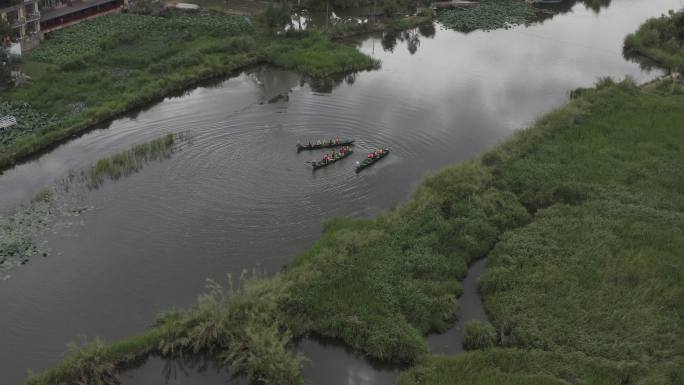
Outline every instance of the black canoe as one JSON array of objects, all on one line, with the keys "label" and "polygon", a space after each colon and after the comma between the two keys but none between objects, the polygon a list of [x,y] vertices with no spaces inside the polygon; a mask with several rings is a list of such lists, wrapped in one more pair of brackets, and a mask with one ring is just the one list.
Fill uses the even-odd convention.
[{"label": "black canoe", "polygon": [[310,150],[339,147],[340,146],[346,146],[353,145],[354,140],[350,140],[342,140],[338,143],[331,141],[326,141],[319,144],[314,143],[305,145],[297,144],[297,151]]},{"label": "black canoe", "polygon": [[349,150],[349,151],[345,153],[345,154],[334,159],[332,159],[328,161],[327,162],[323,160],[316,162],[311,162],[311,164],[314,170],[327,166],[340,160],[343,159],[353,153],[353,150]]},{"label": "black canoe", "polygon": [[372,159],[368,158],[364,159],[363,161],[359,163],[356,169],[357,173],[363,169],[370,166],[384,157],[389,154],[390,150],[384,147],[383,152],[383,153]]}]

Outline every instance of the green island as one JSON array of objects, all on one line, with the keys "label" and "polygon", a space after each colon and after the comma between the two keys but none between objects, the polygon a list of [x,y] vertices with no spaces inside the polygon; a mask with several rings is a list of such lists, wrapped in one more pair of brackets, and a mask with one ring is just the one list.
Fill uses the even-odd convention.
[{"label": "green island", "polygon": [[[684,241],[684,89],[672,80],[660,80],[644,85],[604,78],[593,88],[573,91],[573,100],[483,155],[425,177],[407,203],[386,214],[370,220],[335,219],[327,223],[322,239],[273,278],[246,277],[221,283],[210,281],[194,307],[161,314],[155,327],[142,334],[108,344],[99,340],[84,346],[74,346],[63,363],[29,379],[28,385],[73,383],[114,384],[117,372],[152,354],[167,357],[197,354],[213,357],[259,384],[302,384],[301,359],[291,348],[297,337],[308,335],[335,338],[371,358],[411,365],[400,377],[399,385],[516,384],[683,384],[684,359],[684,265],[681,258]],[[491,322],[467,323],[464,341],[470,352],[454,357],[429,355],[424,335],[448,328],[462,290],[455,278],[463,278],[471,261],[488,256],[487,270],[478,285]]]}]

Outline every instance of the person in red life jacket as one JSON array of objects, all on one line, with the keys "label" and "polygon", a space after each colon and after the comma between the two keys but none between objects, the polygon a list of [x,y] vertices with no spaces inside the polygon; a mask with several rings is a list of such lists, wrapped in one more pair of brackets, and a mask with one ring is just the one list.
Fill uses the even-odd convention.
[{"label": "person in red life jacket", "polygon": [[373,159],[375,156],[376,155],[372,152],[367,155],[368,159]]},{"label": "person in red life jacket", "polygon": [[340,140],[339,136],[337,136],[335,140],[335,143],[339,145],[341,141]]}]

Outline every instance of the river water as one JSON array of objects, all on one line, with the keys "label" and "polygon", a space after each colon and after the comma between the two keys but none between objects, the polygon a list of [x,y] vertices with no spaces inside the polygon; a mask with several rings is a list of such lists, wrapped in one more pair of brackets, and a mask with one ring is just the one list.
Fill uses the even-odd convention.
[{"label": "river water", "polygon": [[[325,220],[334,216],[374,216],[404,201],[423,174],[476,155],[533,122],[541,114],[566,102],[570,89],[592,85],[599,76],[631,77],[643,82],[660,74],[645,71],[621,57],[622,39],[648,17],[680,6],[679,0],[621,0],[593,11],[580,4],[564,3],[564,13],[528,27],[464,34],[441,29],[414,31],[394,37],[370,36],[359,40],[360,50],[382,60],[382,69],[324,81],[310,81],[293,72],[266,67],[253,68],[229,79],[208,83],[97,128],[0,175],[0,215],[7,215],[43,188],[102,157],[169,132],[185,132],[190,139],[171,159],[147,164],[141,172],[85,194],[83,205],[94,208],[80,215],[68,234],[57,232],[44,235],[51,254],[10,271],[12,278],[0,282],[0,370],[3,384],[21,384],[28,369],[40,371],[60,361],[68,342],[97,335],[109,340],[144,331],[165,308],[190,306],[208,277],[223,281],[225,274],[250,269],[267,275],[278,271],[319,237]],[[299,348],[317,359],[306,366],[306,376],[312,383],[343,384],[393,383],[396,368],[378,368],[338,346],[304,341]],[[334,136],[356,138],[358,146],[354,157],[313,173],[304,163],[320,153],[294,152],[296,141]],[[152,359],[147,365],[124,376],[124,383],[164,383],[164,362]],[[377,146],[390,146],[392,154],[360,175],[353,172],[353,162]],[[224,374],[204,371],[191,378],[198,383],[226,383]],[[429,337],[435,351],[457,352],[460,344]]]}]

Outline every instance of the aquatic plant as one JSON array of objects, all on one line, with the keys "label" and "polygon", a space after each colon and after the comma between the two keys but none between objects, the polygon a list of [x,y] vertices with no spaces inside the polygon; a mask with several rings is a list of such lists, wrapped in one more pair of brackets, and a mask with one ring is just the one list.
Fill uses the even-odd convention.
[{"label": "aquatic plant", "polygon": [[46,255],[47,252],[41,243],[37,243],[33,240],[49,227],[54,219],[56,206],[52,200],[53,190],[45,189],[39,194],[27,205],[8,215],[0,215],[0,280],[8,279],[10,270],[19,265],[27,263],[30,258],[39,255]]},{"label": "aquatic plant", "polygon": [[496,330],[489,322],[473,320],[465,323],[464,327],[463,344],[464,349],[469,350],[482,349],[486,349],[494,347],[496,343]]},{"label": "aquatic plant", "polygon": [[179,134],[168,134],[163,137],[144,143],[136,145],[130,149],[99,160],[87,171],[83,173],[87,186],[92,189],[100,187],[104,183],[106,179],[117,180],[122,177],[140,171],[145,163],[166,158],[170,156],[175,150],[178,139],[181,138]]},{"label": "aquatic plant", "polygon": [[503,28],[509,28],[516,25],[525,24],[532,21],[536,15],[535,10],[527,2],[520,0],[481,0],[478,5],[448,10],[438,13],[437,20],[446,27],[460,31],[467,32],[478,30],[484,30],[486,31]]},{"label": "aquatic plant", "polygon": [[15,116],[18,125],[10,129],[0,130],[0,146],[5,146],[13,144],[16,139],[22,136],[33,133],[38,134],[52,130],[59,126],[62,122],[61,118],[55,116],[42,113],[33,108],[29,103],[12,103],[5,101],[0,101],[0,117],[7,115]]},{"label": "aquatic plant", "polygon": [[175,40],[181,39],[190,40],[196,35],[203,34],[222,37],[242,34],[251,30],[251,26],[244,17],[213,14],[195,16],[180,14],[167,17],[146,16],[131,14],[119,14],[100,17],[81,24],[52,33],[46,43],[29,54],[29,59],[41,62],[62,65],[82,59],[87,59],[123,45],[136,46],[136,40],[149,41],[158,41],[173,45]]}]

